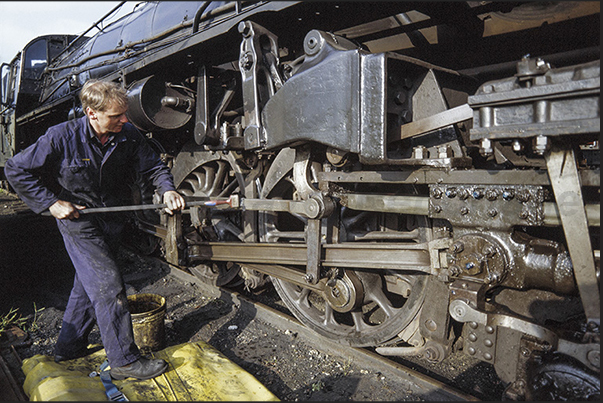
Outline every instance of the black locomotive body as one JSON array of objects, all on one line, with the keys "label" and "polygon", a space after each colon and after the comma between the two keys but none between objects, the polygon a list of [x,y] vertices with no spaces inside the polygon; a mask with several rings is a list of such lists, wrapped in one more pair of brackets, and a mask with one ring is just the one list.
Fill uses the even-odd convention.
[{"label": "black locomotive body", "polygon": [[[171,166],[179,191],[189,199],[208,202],[171,218],[146,211],[137,213],[138,246],[149,254],[159,249],[168,262],[183,267],[217,287],[238,279],[250,290],[272,284],[287,307],[303,323],[321,335],[353,347],[369,346],[385,356],[421,355],[436,363],[458,350],[493,365],[500,379],[509,385],[504,397],[519,400],[589,400],[599,396],[600,250],[599,102],[600,74],[600,2],[142,2],[134,11],[90,37],[50,36],[34,39],[12,63],[2,65],[1,163],[30,144],[51,125],[82,115],[76,94],[89,77],[119,81],[130,93],[129,117]],[[133,203],[152,203],[155,198],[142,182],[133,192]]]}]

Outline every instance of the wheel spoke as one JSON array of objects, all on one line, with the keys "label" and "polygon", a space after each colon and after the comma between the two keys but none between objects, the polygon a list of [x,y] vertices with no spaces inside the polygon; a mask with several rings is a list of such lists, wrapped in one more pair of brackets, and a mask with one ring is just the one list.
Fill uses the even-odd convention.
[{"label": "wheel spoke", "polygon": [[381,289],[375,289],[370,290],[367,294],[368,299],[376,303],[385,314],[388,318],[393,317],[394,311],[390,301],[386,295],[385,295]]},{"label": "wheel spoke", "polygon": [[343,326],[348,326],[340,324],[335,317],[335,312],[333,308],[325,301],[325,307],[324,318],[323,323],[325,327],[334,329],[335,328],[340,328]]},{"label": "wheel spoke", "polygon": [[224,181],[226,177],[228,172],[228,168],[227,164],[223,163],[219,163],[216,171],[214,171],[214,176],[213,180],[210,184],[210,190],[209,194],[213,196],[219,194],[224,184]]},{"label": "wheel spoke", "polygon": [[193,173],[194,179],[190,179],[192,180],[196,180],[196,183],[190,183],[194,190],[195,189],[201,189],[203,188],[205,183],[206,183],[206,178],[204,173],[198,171],[194,171]]},{"label": "wheel spoke", "polygon": [[361,332],[369,328],[368,324],[365,322],[363,313],[359,311],[353,311],[355,312],[351,312],[351,316],[354,322],[354,328],[357,332]]},{"label": "wheel spoke", "polygon": [[297,303],[299,306],[308,309],[312,308],[311,307],[311,305],[309,301],[310,290],[306,288],[301,288],[301,290],[298,294]]},{"label": "wheel spoke", "polygon": [[215,168],[212,166],[203,166],[203,170],[205,171],[205,181],[199,184],[201,185],[200,190],[207,196],[211,195],[210,191],[215,181]]}]

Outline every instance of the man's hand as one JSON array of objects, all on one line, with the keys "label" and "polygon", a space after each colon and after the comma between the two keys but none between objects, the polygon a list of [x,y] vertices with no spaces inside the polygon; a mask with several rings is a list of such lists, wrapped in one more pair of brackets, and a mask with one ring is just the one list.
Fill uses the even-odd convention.
[{"label": "man's hand", "polygon": [[78,211],[86,208],[85,206],[81,206],[67,201],[59,200],[49,207],[49,210],[53,217],[60,219],[77,219],[80,215]]},{"label": "man's hand", "polygon": [[170,215],[173,215],[174,211],[182,211],[185,207],[186,204],[184,199],[178,192],[174,191],[166,191],[163,196],[163,203],[166,204],[165,212]]}]

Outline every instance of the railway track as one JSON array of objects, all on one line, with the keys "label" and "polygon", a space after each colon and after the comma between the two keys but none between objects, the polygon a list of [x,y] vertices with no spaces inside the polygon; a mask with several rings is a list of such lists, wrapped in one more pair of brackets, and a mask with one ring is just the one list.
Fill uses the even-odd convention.
[{"label": "railway track", "polygon": [[415,400],[417,396],[428,396],[428,400],[437,401],[471,401],[492,400],[487,395],[481,396],[476,396],[468,391],[464,391],[455,386],[453,379],[446,379],[436,374],[429,374],[429,369],[425,368],[418,369],[418,364],[409,362],[405,363],[397,357],[386,357],[378,354],[366,348],[352,348],[336,343],[318,335],[303,325],[295,318],[286,312],[286,308],[279,306],[278,302],[271,298],[264,298],[264,302],[257,301],[232,288],[224,287],[217,288],[207,284],[177,266],[166,263],[161,259],[154,258],[169,267],[169,273],[183,281],[196,283],[205,292],[209,294],[231,302],[240,310],[254,317],[258,320],[276,328],[282,333],[295,333],[304,341],[324,353],[333,356],[339,356],[354,363],[359,367],[372,369],[389,378],[408,384],[408,389],[414,397],[407,400]]}]

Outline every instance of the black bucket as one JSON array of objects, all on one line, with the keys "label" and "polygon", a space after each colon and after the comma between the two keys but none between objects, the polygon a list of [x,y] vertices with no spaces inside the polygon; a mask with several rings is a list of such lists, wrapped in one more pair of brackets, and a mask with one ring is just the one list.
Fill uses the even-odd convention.
[{"label": "black bucket", "polygon": [[165,348],[165,333],[164,320],[166,312],[166,301],[164,297],[154,294],[135,294],[127,297],[131,315],[135,342],[143,354],[153,351],[157,351]]}]

